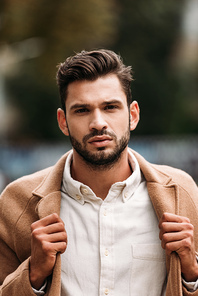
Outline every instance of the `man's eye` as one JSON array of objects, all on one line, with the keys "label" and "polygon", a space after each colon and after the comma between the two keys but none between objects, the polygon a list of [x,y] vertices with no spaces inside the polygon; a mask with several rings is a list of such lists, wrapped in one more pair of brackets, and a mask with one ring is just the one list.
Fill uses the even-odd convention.
[{"label": "man's eye", "polygon": [[107,110],[111,110],[116,109],[119,107],[115,105],[108,105],[104,108]]},{"label": "man's eye", "polygon": [[88,112],[88,109],[84,108],[79,109],[75,110],[75,113],[83,113]]}]

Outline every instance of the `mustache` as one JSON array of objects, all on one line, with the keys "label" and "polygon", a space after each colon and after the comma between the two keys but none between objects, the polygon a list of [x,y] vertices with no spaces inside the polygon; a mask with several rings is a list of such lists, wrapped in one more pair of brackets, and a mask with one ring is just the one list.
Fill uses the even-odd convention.
[{"label": "mustache", "polygon": [[110,132],[109,132],[105,130],[97,131],[99,130],[94,130],[94,131],[88,134],[83,137],[83,142],[85,145],[87,141],[91,138],[97,136],[107,135],[115,139],[116,137],[114,133]]}]

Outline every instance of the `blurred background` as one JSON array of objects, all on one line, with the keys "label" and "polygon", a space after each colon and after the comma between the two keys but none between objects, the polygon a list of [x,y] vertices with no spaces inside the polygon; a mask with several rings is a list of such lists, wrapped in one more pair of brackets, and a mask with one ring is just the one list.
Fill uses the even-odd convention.
[{"label": "blurred background", "polygon": [[141,120],[136,130],[131,136],[130,146],[139,152],[148,160],[152,162],[170,165],[188,171],[198,183],[198,0],[85,0],[31,0],[27,1],[19,0],[1,0],[0,5],[0,192],[11,181],[25,174],[31,173],[55,163],[61,155],[71,148],[68,138],[64,137],[58,127],[56,120],[56,109],[60,106],[58,93],[55,78],[58,64],[64,61],[68,56],[84,49],[105,48],[112,49],[121,55],[125,64],[132,65],[134,78],[132,89],[133,98],[139,102],[141,113]]}]

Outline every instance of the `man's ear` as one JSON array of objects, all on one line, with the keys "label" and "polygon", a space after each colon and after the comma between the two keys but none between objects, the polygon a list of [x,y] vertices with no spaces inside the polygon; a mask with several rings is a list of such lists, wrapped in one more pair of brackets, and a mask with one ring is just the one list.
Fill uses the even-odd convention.
[{"label": "man's ear", "polygon": [[66,120],[65,113],[61,108],[58,108],[57,113],[57,119],[60,130],[61,130],[67,137],[69,134],[68,128]]},{"label": "man's ear", "polygon": [[140,111],[138,103],[135,101],[133,101],[130,106],[130,131],[134,130],[136,127],[139,121],[140,117]]}]

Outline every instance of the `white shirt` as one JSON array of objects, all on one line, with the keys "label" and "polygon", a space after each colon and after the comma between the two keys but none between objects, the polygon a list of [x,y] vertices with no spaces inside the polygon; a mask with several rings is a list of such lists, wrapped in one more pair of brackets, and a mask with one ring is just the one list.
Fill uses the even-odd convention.
[{"label": "white shirt", "polygon": [[161,243],[159,239],[158,221],[147,191],[146,183],[141,174],[138,163],[134,156],[129,151],[129,162],[132,168],[133,172],[129,178],[123,182],[119,182],[112,185],[107,196],[104,201],[99,197],[98,198],[89,187],[71,178],[70,167],[72,156],[72,152],[68,157],[66,161],[63,179],[62,191],[61,208],[60,216],[64,222],[68,237],[68,244],[66,252],[62,256],[62,287],[61,296],[80,296],[111,295],[118,296],[123,295],[127,296],[138,295],[150,295],[154,296],[165,295],[166,270],[165,263],[165,252],[161,247]]},{"label": "white shirt", "polygon": [[[112,186],[106,199],[103,201],[94,194],[89,187],[72,179],[70,173],[70,166],[72,158],[72,153],[68,156],[65,166],[62,189],[61,212],[60,214],[65,224],[68,235],[68,247],[66,251],[62,256],[62,296],[79,296],[84,295],[88,296],[103,295],[125,296],[140,295],[164,296],[166,287],[165,255],[160,243],[158,236],[159,231],[158,226],[158,222],[148,194],[145,181],[141,175],[139,166],[134,156],[129,151],[129,161],[133,171],[132,175],[124,182],[117,183]],[[192,292],[198,289],[198,280],[195,282],[186,282],[183,280],[184,285]],[[47,282],[44,285],[39,291],[32,289],[36,295],[44,295]]]}]

